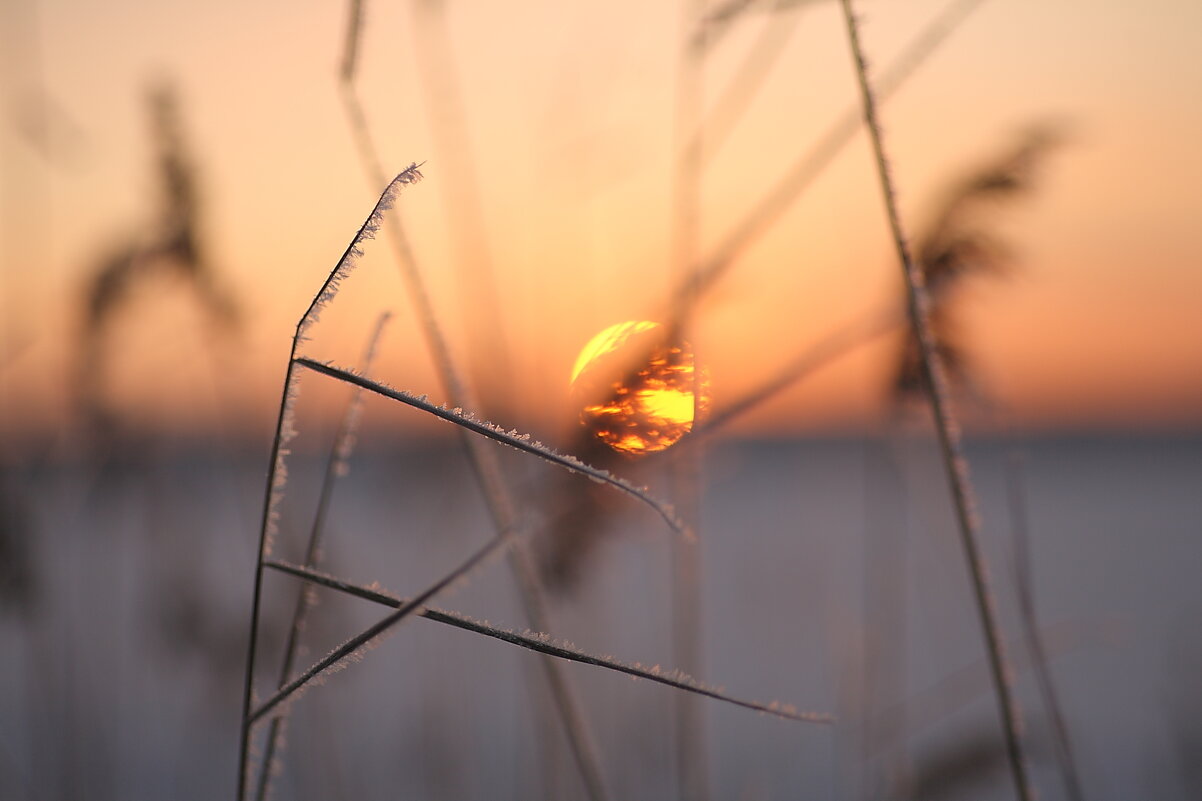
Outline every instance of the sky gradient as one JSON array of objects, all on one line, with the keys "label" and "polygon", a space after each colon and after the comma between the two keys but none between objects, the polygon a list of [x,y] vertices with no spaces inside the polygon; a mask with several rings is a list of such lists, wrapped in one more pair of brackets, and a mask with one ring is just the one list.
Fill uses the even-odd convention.
[{"label": "sky gradient", "polygon": [[[152,427],[253,429],[271,424],[292,327],[382,189],[365,178],[339,97],[337,73],[347,10],[337,3],[91,3],[64,0],[4,5],[4,125],[0,135],[2,299],[0,387],[5,433],[68,425],[83,286],[102,251],[147,228],[159,205],[145,100],[149,85],[168,80],[179,92],[185,141],[203,194],[203,224],[217,269],[243,309],[243,325],[229,338],[214,335],[187,289],[164,280],[141,288],[113,336],[109,395],[122,416]],[[1186,0],[1139,3],[984,2],[883,109],[886,140],[907,226],[919,233],[948,182],[1004,151],[1031,124],[1055,122],[1067,138],[1039,169],[1037,191],[999,209],[994,226],[1014,253],[1012,274],[967,286],[961,318],[980,381],[995,405],[972,419],[996,427],[1139,427],[1202,424],[1202,20],[1202,6]],[[426,4],[368,4],[359,69],[361,100],[389,172],[423,160],[426,180],[405,192],[399,205],[451,343],[465,364],[500,341],[511,355],[505,400],[527,419],[560,416],[577,350],[598,331],[619,321],[662,317],[672,282],[673,147],[681,20],[676,4],[600,3],[447,4],[444,18]],[[773,374],[809,343],[896,300],[899,282],[866,138],[860,133],[791,207],[749,245],[700,307],[694,338],[713,379],[715,409]],[[755,12],[714,46],[702,80],[709,110],[767,26],[795,25],[774,65],[701,178],[700,250],[707,253],[857,98],[837,4],[815,3],[776,13]],[[310,353],[351,365],[379,309],[396,311],[380,362],[383,379],[439,400],[438,385],[386,242],[379,241],[323,318]],[[858,350],[762,406],[739,425],[744,432],[847,430],[879,421],[895,338]],[[861,2],[870,67],[881,70],[946,2]],[[493,265],[499,323],[472,298],[482,282],[458,278],[464,260]],[[466,124],[439,139],[431,123],[454,117],[459,106]]]}]

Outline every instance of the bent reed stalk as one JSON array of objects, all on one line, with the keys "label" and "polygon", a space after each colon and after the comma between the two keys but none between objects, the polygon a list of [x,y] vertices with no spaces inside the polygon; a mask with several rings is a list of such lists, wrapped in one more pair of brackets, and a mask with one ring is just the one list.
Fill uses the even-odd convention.
[{"label": "bent reed stalk", "polygon": [[[416,612],[417,616],[502,641],[544,655],[614,671],[762,713],[794,721],[821,724],[834,724],[835,718],[829,713],[799,711],[794,705],[775,702],[764,703],[736,698],[719,689],[698,681],[688,674],[679,670],[665,670],[657,666],[648,668],[638,663],[626,663],[608,656],[599,656],[582,651],[571,643],[558,641],[543,632],[517,632],[496,627],[461,614],[425,606]],[[308,568],[283,562],[270,560],[264,563],[266,567],[364,600],[398,609],[411,603],[374,588],[363,586]]]},{"label": "bent reed stalk", "polygon": [[[416,163],[392,180],[300,319],[293,337],[273,445],[260,531],[244,689],[237,798],[245,799],[249,775],[249,745],[252,726],[315,679],[340,668],[343,662],[467,574],[513,545],[521,528],[515,523],[501,528],[493,539],[466,558],[459,566],[380,621],[354,637],[284,685],[262,704],[253,707],[253,684],[262,593],[262,578],[267,562],[286,475],[287,442],[294,436],[293,409],[299,375],[296,368],[305,368],[414,407],[455,424],[474,445],[479,437],[491,439],[608,485],[645,503],[660,515],[670,528],[690,540],[690,529],[673,512],[671,506],[650,496],[645,489],[565,454],[560,454],[525,435],[478,419],[461,409],[436,406],[417,396],[395,390],[357,374],[297,355],[306,335],[362,253],[361,243],[374,237],[401,187],[421,179]],[[592,795],[605,795],[599,772],[588,772],[586,782]],[[556,681],[558,674],[547,673],[563,702],[564,686]],[[263,771],[270,771],[270,764],[263,764]],[[343,446],[336,444],[336,456]]]},{"label": "bent reed stalk", "polygon": [[318,319],[321,309],[335,294],[339,284],[351,270],[361,254],[360,244],[376,236],[385,211],[393,204],[402,187],[419,181],[422,177],[416,163],[400,173],[390,182],[299,320],[292,339],[272,446],[260,527],[245,672],[239,755],[237,798],[241,801],[245,798],[248,768],[251,706],[262,589],[263,561],[269,551],[286,474],[285,458],[288,452],[285,444],[296,434],[293,425],[293,410],[296,393],[296,364],[297,352],[309,329]]},{"label": "bent reed stalk", "polygon": [[[363,404],[363,389],[354,386],[333,439],[319,491],[317,506],[305,550],[304,563],[305,567],[315,567],[319,562],[324,543],[325,525],[336,479],[347,471]],[[277,686],[282,687],[290,680],[301,636],[312,602],[309,584],[304,584],[298,592],[286,641]],[[257,801],[264,801],[268,794],[273,773],[271,768],[282,743],[284,716],[272,718],[262,759],[255,797]],[[365,348],[361,362],[363,372],[369,372],[374,361],[379,341],[391,316],[387,311],[379,316]]]}]

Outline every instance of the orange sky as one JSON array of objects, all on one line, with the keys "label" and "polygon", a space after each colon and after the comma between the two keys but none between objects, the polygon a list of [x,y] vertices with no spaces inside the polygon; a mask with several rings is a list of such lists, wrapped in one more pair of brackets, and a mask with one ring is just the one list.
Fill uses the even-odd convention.
[{"label": "orange sky", "polygon": [[[374,202],[341,111],[335,77],[346,14],[340,3],[30,2],[6,4],[0,21],[5,124],[0,133],[2,299],[0,385],[6,430],[62,425],[69,415],[73,340],[82,283],[101,249],[144,227],[157,209],[143,90],[157,76],[170,76],[179,88],[189,149],[201,170],[206,226],[220,271],[239,296],[247,319],[239,340],[216,348],[187,292],[166,284],[145,288],[114,338],[113,398],[124,413],[151,425],[193,426],[223,414],[268,426],[294,322]],[[977,283],[965,305],[965,327],[985,385],[1015,426],[1143,426],[1202,422],[1202,56],[1202,6],[1190,0],[1136,4],[989,0],[885,107],[886,139],[908,225],[917,230],[944,182],[1005,148],[1017,130],[1044,119],[1064,121],[1072,140],[1043,165],[1039,191],[1000,213],[997,223],[1019,258],[1011,279]],[[361,76],[365,108],[391,169],[426,159],[426,181],[405,193],[400,202],[437,305],[460,355],[497,336],[460,307],[454,238],[469,236],[470,212],[446,202],[457,176],[475,171],[486,233],[467,252],[489,252],[497,276],[505,340],[515,354],[512,393],[524,409],[559,408],[576,351],[601,327],[661,312],[669,281],[674,94],[680,26],[677,4],[547,2],[448,5],[449,54],[406,4],[368,3]],[[859,135],[787,213],[748,248],[704,306],[696,338],[713,376],[716,407],[757,383],[808,343],[892,298],[898,282],[866,140]],[[703,178],[702,249],[713,246],[856,96],[837,5],[820,3],[794,9],[798,24],[781,57]],[[378,242],[321,323],[311,352],[352,364],[377,309],[397,311],[380,368],[389,382],[438,398],[437,384],[385,243]],[[889,346],[876,346],[833,365],[747,418],[743,430],[823,430],[861,426],[878,419]],[[420,71],[419,33],[428,50],[453,62],[469,126],[459,150],[434,142]],[[861,2],[872,66],[881,68],[945,3]],[[718,45],[704,73],[711,104],[767,24],[781,25],[786,16],[756,13]],[[41,97],[53,101],[47,135],[28,134],[28,110]]]}]

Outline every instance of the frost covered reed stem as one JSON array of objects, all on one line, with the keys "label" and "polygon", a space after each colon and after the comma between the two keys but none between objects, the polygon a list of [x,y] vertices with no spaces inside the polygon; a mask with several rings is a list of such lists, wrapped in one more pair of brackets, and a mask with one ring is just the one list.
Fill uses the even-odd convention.
[{"label": "frost covered reed stem", "polygon": [[[304,565],[311,568],[318,563],[324,540],[325,526],[336,479],[347,470],[349,457],[354,445],[355,434],[362,407],[362,388],[354,387],[333,441],[320,488],[317,507],[305,550]],[[277,687],[283,687],[291,677],[301,636],[311,603],[309,585],[304,585],[298,593],[286,642]],[[271,722],[261,764],[255,797],[258,801],[262,801],[267,797],[273,773],[272,766],[282,740],[284,717],[276,717]],[[381,335],[391,315],[386,312],[380,315],[367,343],[361,362],[363,372],[370,372]]]},{"label": "frost covered reed stem", "polygon": [[876,109],[876,99],[868,78],[866,63],[859,37],[859,28],[849,0],[841,0],[856,75],[890,229],[903,272],[907,293],[908,308],[920,348],[921,360],[964,549],[986,646],[1012,774],[1019,797],[1025,801],[1033,798],[1020,736],[1021,716],[1011,688],[1011,676],[1006,658],[984,556],[979,540],[979,522],[967,463],[963,455],[960,430],[950,407],[945,372],[929,321],[929,300],[922,271],[912,257],[900,218]]},{"label": "frost covered reed stem", "polygon": [[[802,722],[832,725],[834,717],[827,713],[799,711],[790,704],[756,702],[733,697],[719,689],[699,683],[684,672],[621,662],[611,657],[598,656],[582,651],[569,643],[557,641],[540,632],[517,632],[498,628],[457,613],[426,607],[415,612],[416,616],[506,642],[544,655],[614,671],[781,718]],[[372,588],[360,586],[308,568],[277,561],[266,561],[265,567],[366,600],[398,609],[410,602]]]},{"label": "frost covered reed stem", "polygon": [[296,393],[296,364],[297,352],[309,328],[316,322],[322,308],[336,293],[339,284],[353,267],[361,253],[360,246],[366,240],[373,238],[379,227],[385,211],[391,206],[402,187],[420,180],[422,176],[415,163],[390,182],[299,320],[292,341],[272,445],[260,527],[245,671],[242,718],[240,737],[237,798],[241,801],[246,797],[249,761],[250,720],[262,590],[263,562],[270,550],[270,543],[286,473],[284,462],[287,452],[286,444],[294,433],[292,411]]}]

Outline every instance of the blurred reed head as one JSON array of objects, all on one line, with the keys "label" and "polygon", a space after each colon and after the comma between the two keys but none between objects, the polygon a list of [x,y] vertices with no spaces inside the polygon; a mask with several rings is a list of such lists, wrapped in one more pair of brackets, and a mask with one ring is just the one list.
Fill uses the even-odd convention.
[{"label": "blurred reed head", "polygon": [[[917,239],[913,254],[925,280],[929,301],[930,323],[945,370],[952,381],[962,387],[974,388],[969,350],[963,336],[960,292],[967,279],[977,276],[1005,276],[1013,270],[1014,250],[995,229],[1000,207],[1034,190],[1036,173],[1050,150],[1065,139],[1062,127],[1045,124],[1028,128],[1001,154],[949,184],[930,223]],[[925,389],[920,349],[913,330],[909,330],[901,348],[890,385],[895,406],[922,395]]]}]

